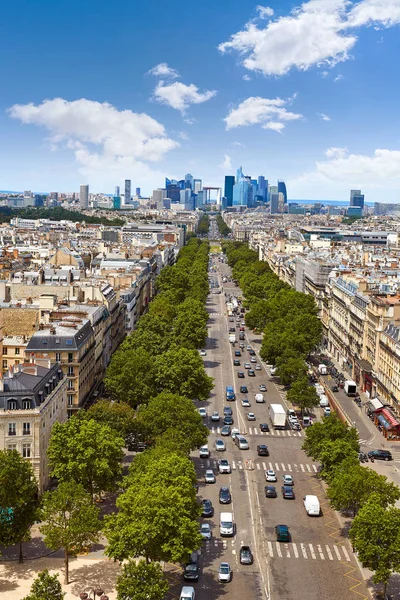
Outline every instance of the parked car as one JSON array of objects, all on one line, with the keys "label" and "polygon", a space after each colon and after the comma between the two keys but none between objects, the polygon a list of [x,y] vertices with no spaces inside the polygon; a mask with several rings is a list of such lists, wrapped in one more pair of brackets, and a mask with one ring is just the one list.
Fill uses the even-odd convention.
[{"label": "parked car", "polygon": [[207,416],[207,410],[204,408],[199,408],[198,411],[200,415],[202,418],[206,418]]},{"label": "parked car", "polygon": [[256,417],[254,413],[250,412],[251,413],[247,413],[247,420],[250,421],[255,421],[256,419]]},{"label": "parked car", "polygon": [[[189,581],[196,581],[199,579],[200,571],[198,560],[191,560],[185,565],[183,575],[184,580]],[[197,556],[197,553],[193,553],[191,554],[196,554]]]},{"label": "parked car", "polygon": [[258,456],[269,456],[269,451],[267,446],[263,444],[261,445],[257,445],[257,452]]},{"label": "parked car", "polygon": [[232,577],[232,572],[229,563],[225,562],[221,562],[218,571],[218,581],[221,582],[230,582]]},{"label": "parked car", "polygon": [[220,488],[219,495],[219,503],[222,504],[230,504],[231,502],[231,494],[229,488],[230,487],[223,486]]},{"label": "parked car", "polygon": [[371,458],[371,457],[376,460],[382,460],[386,461],[393,460],[393,458],[391,452],[387,450],[383,450],[377,449],[378,450],[373,450],[368,452],[368,457]]},{"label": "parked car", "polygon": [[270,485],[266,485],[268,486],[265,486],[265,497],[270,498],[276,498],[277,496],[277,492],[275,486]]},{"label": "parked car", "polygon": [[202,517],[212,517],[214,513],[213,505],[212,504],[211,500],[207,499],[203,499],[201,502],[202,510]]},{"label": "parked car", "polygon": [[216,422],[218,422],[220,420],[220,416],[218,412],[219,411],[214,411],[211,416],[211,421]]},{"label": "parked car", "polygon": [[206,470],[205,475],[205,482],[206,484],[215,483],[216,481],[215,475],[213,471],[211,470]]},{"label": "parked car", "polygon": [[261,370],[261,366],[258,364],[255,365],[255,370]]},{"label": "parked car", "polygon": [[250,547],[246,545],[242,545],[240,549],[240,564],[252,565],[253,561],[253,556]]},{"label": "parked car", "polygon": [[289,529],[287,525],[276,525],[275,528],[276,535],[278,543],[279,542],[290,542],[291,537],[290,534]]},{"label": "parked car", "polygon": [[206,356],[206,354],[207,354],[205,350],[201,350],[200,353],[201,356]]},{"label": "parked car", "polygon": [[203,538],[203,539],[210,540],[212,536],[211,528],[209,523],[202,523],[200,527],[200,533]]}]

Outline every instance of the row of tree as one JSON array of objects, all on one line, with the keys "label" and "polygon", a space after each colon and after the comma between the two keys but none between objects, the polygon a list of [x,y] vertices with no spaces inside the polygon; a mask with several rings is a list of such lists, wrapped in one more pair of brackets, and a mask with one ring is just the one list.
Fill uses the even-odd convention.
[{"label": "row of tree", "polygon": [[207,214],[203,214],[199,220],[198,226],[197,229],[197,233],[200,235],[207,235],[209,230],[210,219],[208,215]]},{"label": "row of tree", "polygon": [[231,230],[224,220],[220,213],[218,213],[216,219],[217,226],[220,234],[224,237],[231,233]]},{"label": "row of tree", "polygon": [[277,374],[285,386],[289,387],[287,394],[288,399],[301,409],[312,408],[318,404],[318,398],[314,386],[309,386],[306,359],[310,352],[321,342],[322,329],[315,302],[312,296],[296,291],[274,274],[266,262],[258,260],[258,254],[243,243],[235,242],[225,242],[224,246],[234,279],[238,282],[244,294],[249,311],[246,315],[246,324],[253,329],[264,334],[260,353],[263,360],[277,367]]},{"label": "row of tree", "polygon": [[307,429],[303,448],[308,456],[321,463],[320,476],[327,482],[327,495],[333,508],[342,511],[351,511],[354,518],[349,532],[349,536],[363,566],[374,571],[374,583],[383,583],[385,592],[391,573],[400,571],[400,509],[394,506],[395,502],[400,499],[400,488],[370,468],[361,465],[358,458],[359,444],[357,430],[344,423],[335,415],[331,415]]}]

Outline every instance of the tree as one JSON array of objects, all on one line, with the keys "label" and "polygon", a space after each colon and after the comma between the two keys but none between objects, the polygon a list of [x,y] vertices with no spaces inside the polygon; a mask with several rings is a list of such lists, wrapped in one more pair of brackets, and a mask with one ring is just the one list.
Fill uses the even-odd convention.
[{"label": "tree", "polygon": [[95,493],[115,490],[122,473],[121,463],[123,456],[124,439],[116,433],[114,429],[105,424],[97,422],[93,419],[88,419],[79,413],[66,422],[61,424],[57,422],[53,425],[51,437],[47,452],[52,473],[61,482],[73,480],[81,484],[88,493],[93,497]]},{"label": "tree", "polygon": [[46,568],[44,571],[40,572],[32,584],[29,594],[22,600],[63,600],[65,595],[62,591],[61,585],[58,579],[58,574],[50,575],[48,570]]},{"label": "tree", "polygon": [[380,495],[372,494],[367,502],[360,510],[353,523],[349,532],[349,536],[363,566],[375,572],[373,578],[374,583],[384,583],[384,597],[386,597],[386,590],[391,574],[400,570],[400,509],[393,507],[386,508],[382,506]]},{"label": "tree", "polygon": [[2,450],[0,454],[0,543],[5,546],[9,546],[19,543],[19,562],[23,562],[22,543],[30,539],[30,529],[34,522],[37,515],[38,499],[38,488],[31,464],[26,460],[15,450]]},{"label": "tree", "polygon": [[42,514],[42,521],[45,523],[40,526],[40,530],[44,537],[44,542],[50,549],[55,550],[60,548],[64,549],[65,583],[69,584],[69,556],[74,556],[83,551],[88,544],[98,541],[101,524],[99,517],[99,509],[93,505],[91,497],[82,486],[74,481],[59,483],[58,488],[53,492],[47,492],[43,495]]},{"label": "tree", "polygon": [[163,600],[168,590],[169,586],[165,578],[160,564],[156,562],[148,563],[143,559],[136,562],[131,560],[127,563],[123,565],[122,572],[118,578],[116,587],[117,591],[117,600]]},{"label": "tree", "polygon": [[143,406],[138,413],[137,419],[143,426],[144,431],[149,439],[157,441],[157,439],[164,435],[174,440],[179,448],[187,452],[195,449],[206,443],[207,439],[208,431],[204,425],[201,417],[195,409],[192,401],[182,396],[166,392],[163,392],[151,400],[147,406]]},{"label": "tree", "polygon": [[[291,355],[284,355],[278,359],[276,366],[277,366],[277,373],[283,385],[286,386],[294,385],[300,388],[299,380],[301,383],[302,389],[302,393],[299,394],[299,388],[296,393],[301,397],[304,396],[304,390],[311,386],[309,386],[306,378],[307,374],[307,366],[303,358]],[[307,399],[306,404],[303,408],[316,406],[316,404],[312,404],[311,406],[306,406],[310,401],[308,398],[309,394],[313,396],[308,390],[306,391]],[[299,406],[298,402],[296,402]],[[305,386],[304,384],[305,379]]]},{"label": "tree", "polygon": [[359,447],[358,437],[358,433],[356,429],[350,427],[339,419],[335,413],[327,417],[323,418],[322,422],[315,423],[306,430],[305,439],[302,448],[314,461],[321,461],[321,456],[325,441],[330,440],[332,441],[341,439],[346,440],[350,443],[351,448],[358,451]]},{"label": "tree", "polygon": [[358,452],[352,444],[352,442],[346,439],[338,439],[334,440],[325,440],[322,445],[320,453],[320,460],[322,464],[322,468],[320,472],[321,476],[328,481],[331,481],[335,476],[337,470],[341,468],[341,464],[345,461],[346,467],[347,469],[359,464],[358,456]]},{"label": "tree", "polygon": [[385,508],[390,505],[400,498],[400,489],[393,483],[388,481],[386,477],[369,468],[362,467],[359,463],[343,470],[340,466],[328,486],[327,495],[333,508],[337,510],[344,510],[353,509],[353,517],[361,507],[365,505],[372,493],[378,494],[380,498],[380,504]]},{"label": "tree", "polygon": [[148,351],[142,348],[122,348],[114,353],[107,371],[105,379],[105,384],[107,389],[114,397],[123,402],[127,403],[132,407],[136,407],[140,404],[145,403],[156,393],[155,378],[156,372],[154,359]]},{"label": "tree", "polygon": [[92,419],[99,423],[105,424],[112,428],[116,432],[125,439],[135,430],[135,423],[136,417],[134,409],[129,406],[126,402],[116,402],[105,399],[101,399],[91,406],[85,414],[87,418]]},{"label": "tree", "polygon": [[181,395],[191,399],[207,400],[213,387],[213,379],[207,375],[204,369],[203,362],[198,352],[195,350],[184,348],[173,348],[155,358],[156,374],[156,381],[158,389]]},{"label": "tree", "polygon": [[204,307],[203,303],[199,300],[189,297],[178,307],[176,318],[173,325],[174,329],[174,340],[177,345],[193,349],[204,347],[207,336],[207,326],[208,314]]},{"label": "tree", "polygon": [[185,487],[187,481],[193,486],[188,488],[190,500],[193,500],[193,488],[197,478],[195,468],[192,460],[175,445],[175,447],[169,447],[168,453],[166,453],[166,446],[162,440],[161,444],[157,443],[155,447],[137,456],[130,466],[129,474],[124,480],[126,487],[133,486],[142,486],[144,476],[148,485],[158,484],[173,485]]},{"label": "tree", "polygon": [[[319,405],[319,399],[314,386],[310,386],[306,377],[302,377],[294,381],[287,393],[287,399],[297,406],[303,411],[305,409],[311,409]],[[295,366],[299,367],[298,359],[296,359]]]}]

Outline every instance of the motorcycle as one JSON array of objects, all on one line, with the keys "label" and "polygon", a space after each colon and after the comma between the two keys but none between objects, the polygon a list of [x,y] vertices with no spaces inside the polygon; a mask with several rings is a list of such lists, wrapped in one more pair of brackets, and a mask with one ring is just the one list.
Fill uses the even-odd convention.
[{"label": "motorcycle", "polygon": [[363,452],[359,452],[359,454],[358,456],[361,463],[365,463],[368,462],[368,455]]},{"label": "motorcycle", "polygon": [[369,459],[373,464],[374,461],[374,457],[372,456],[370,456]]}]

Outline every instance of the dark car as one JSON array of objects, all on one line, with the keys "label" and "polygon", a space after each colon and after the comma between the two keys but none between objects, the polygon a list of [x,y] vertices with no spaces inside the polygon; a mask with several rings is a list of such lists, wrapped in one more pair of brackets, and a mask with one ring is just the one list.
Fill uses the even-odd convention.
[{"label": "dark car", "polygon": [[331,385],[331,390],[334,392],[338,392],[339,390],[338,386],[337,385],[333,385],[332,387]]},{"label": "dark car", "polygon": [[255,350],[254,349],[250,349],[252,350],[249,350],[249,355],[251,356],[255,356],[256,354]]},{"label": "dark car", "polygon": [[275,525],[275,530],[278,542],[290,542],[291,537],[290,534],[289,529],[287,525]]},{"label": "dark car", "polygon": [[233,365],[236,366],[240,366],[241,363],[240,360],[236,359],[233,360]]},{"label": "dark car", "polygon": [[240,332],[239,335],[239,340],[245,340],[245,334],[242,332]]},{"label": "dark car", "polygon": [[276,498],[277,496],[277,492],[275,486],[269,485],[267,486],[265,486],[265,497],[270,498]]},{"label": "dark car", "polygon": [[244,378],[245,376],[244,372],[238,372],[238,378]]},{"label": "dark car", "polygon": [[282,495],[284,499],[295,499],[295,495],[294,492],[293,487],[285,485],[283,486],[282,487]]},{"label": "dark car", "polygon": [[257,450],[258,456],[269,456],[269,451],[267,446],[263,444],[261,445],[257,445]]},{"label": "dark car", "polygon": [[266,423],[261,423],[260,426],[260,430],[263,432],[269,432],[269,425]]},{"label": "dark car", "polygon": [[247,386],[243,385],[244,386],[240,386],[240,393],[248,394],[246,393],[248,393],[248,389]]},{"label": "dark car", "polygon": [[386,461],[393,460],[393,458],[391,452],[387,450],[382,450],[376,449],[378,450],[373,450],[368,452],[368,457],[377,460],[382,460]]},{"label": "dark car", "polygon": [[240,551],[240,564],[244,564],[251,565],[253,562],[253,556],[251,550],[249,546],[241,546]]},{"label": "dark car", "polygon": [[236,357],[240,357],[241,355],[241,351],[239,350],[235,350],[235,353],[234,353]]},{"label": "dark car", "polygon": [[224,425],[229,425],[229,426],[233,425],[234,421],[231,415],[226,415],[223,421]]},{"label": "dark car", "polygon": [[198,560],[198,556],[195,551],[191,556],[189,562],[185,564],[183,575],[184,580],[191,581],[197,581],[199,578],[200,570]]},{"label": "dark car", "polygon": [[231,502],[231,494],[229,488],[229,487],[224,486],[220,488],[219,495],[219,503],[222,504],[230,504]]},{"label": "dark car", "polygon": [[214,513],[213,505],[212,504],[211,500],[207,499],[203,499],[201,503],[202,509],[202,517],[212,517]]},{"label": "dark car", "polygon": [[235,333],[236,331],[234,327],[230,327],[229,330],[230,333]]},{"label": "dark car", "polygon": [[233,412],[232,413],[232,408],[229,406],[224,406],[223,410],[223,414],[226,416],[232,416]]},{"label": "dark car", "polygon": [[255,377],[255,371],[252,369],[248,369],[248,371],[247,372],[249,377]]}]

